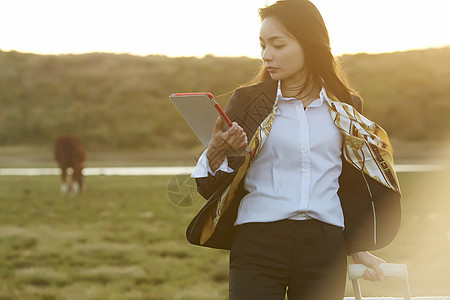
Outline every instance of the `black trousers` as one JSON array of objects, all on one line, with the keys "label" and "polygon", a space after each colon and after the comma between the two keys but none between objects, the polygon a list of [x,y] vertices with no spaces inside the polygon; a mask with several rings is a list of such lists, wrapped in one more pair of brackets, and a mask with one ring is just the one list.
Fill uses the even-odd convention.
[{"label": "black trousers", "polygon": [[287,291],[288,300],[334,300],[343,299],[345,288],[347,261],[342,229],[316,220],[311,219],[302,221],[286,220],[264,223],[248,223],[237,226],[237,232],[230,253],[229,295],[230,300],[253,299],[284,300]]}]

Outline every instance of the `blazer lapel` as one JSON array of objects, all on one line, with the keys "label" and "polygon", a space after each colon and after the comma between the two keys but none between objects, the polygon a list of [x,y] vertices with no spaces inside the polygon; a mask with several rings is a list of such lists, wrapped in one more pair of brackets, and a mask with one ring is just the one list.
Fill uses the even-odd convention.
[{"label": "blazer lapel", "polygon": [[272,110],[273,105],[275,101],[277,88],[277,81],[269,79],[256,85],[241,89],[239,99],[239,112],[238,117],[231,121],[236,121],[243,128],[249,139],[254,136],[258,127],[265,119]]}]

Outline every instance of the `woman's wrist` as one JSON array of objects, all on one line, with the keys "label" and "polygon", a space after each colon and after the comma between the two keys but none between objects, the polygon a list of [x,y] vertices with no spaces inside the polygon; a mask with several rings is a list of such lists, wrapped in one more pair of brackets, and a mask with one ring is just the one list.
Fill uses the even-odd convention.
[{"label": "woman's wrist", "polygon": [[208,147],[206,155],[211,169],[213,172],[217,170],[223,162],[225,160],[225,156],[226,156],[225,152],[217,147],[210,145],[210,147]]},{"label": "woman's wrist", "polygon": [[359,251],[361,252],[357,252],[351,253],[351,254],[353,261],[357,264],[362,264],[369,268],[374,269],[375,273],[370,272],[367,270],[364,272],[363,277],[364,279],[373,281],[380,280],[384,280],[383,272],[382,271],[379,266],[380,263],[385,263],[386,261],[374,255],[367,251]]},{"label": "woman's wrist", "polygon": [[360,251],[358,252],[354,252],[350,254],[352,258],[355,263],[359,263],[359,261],[358,256],[362,254],[367,253],[367,251]]}]

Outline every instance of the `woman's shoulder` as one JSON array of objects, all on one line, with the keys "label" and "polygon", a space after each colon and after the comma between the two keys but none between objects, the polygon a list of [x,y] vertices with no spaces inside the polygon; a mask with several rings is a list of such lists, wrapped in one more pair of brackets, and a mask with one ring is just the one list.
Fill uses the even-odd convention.
[{"label": "woman's shoulder", "polygon": [[272,107],[274,101],[275,101],[277,89],[277,81],[270,79],[265,80],[265,81],[255,84],[241,87],[236,89],[233,94],[228,103],[228,105],[233,105],[240,106],[240,109],[247,109],[251,106],[268,106]]},{"label": "woman's shoulder", "polygon": [[351,105],[360,113],[364,112],[363,111],[363,100],[359,95],[355,94],[351,94],[351,101],[352,101]]},{"label": "woman's shoulder", "polygon": [[243,86],[236,89],[234,93],[246,94],[250,93],[263,91],[268,93],[275,92],[276,95],[277,83],[278,82],[270,78],[259,83],[248,85]]},{"label": "woman's shoulder", "polygon": [[227,104],[226,113],[236,117],[236,116],[240,115],[242,116],[251,112],[252,111],[258,111],[258,113],[265,112],[269,112],[272,107],[276,97],[277,85],[277,81],[272,80],[271,78],[260,83],[255,84],[242,87],[236,89]]}]

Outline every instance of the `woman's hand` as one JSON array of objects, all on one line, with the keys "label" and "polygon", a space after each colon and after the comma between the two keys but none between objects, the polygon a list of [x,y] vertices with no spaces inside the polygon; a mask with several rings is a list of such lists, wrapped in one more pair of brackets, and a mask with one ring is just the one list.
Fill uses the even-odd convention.
[{"label": "woman's hand", "polygon": [[366,269],[363,275],[364,280],[379,281],[383,281],[384,279],[383,273],[379,266],[380,263],[385,263],[386,261],[374,255],[373,255],[366,251],[361,251],[363,252],[356,252],[351,254],[352,257],[354,262],[358,264],[363,264],[368,267],[373,269],[377,273],[372,273]]},{"label": "woman's hand", "polygon": [[233,151],[239,151],[244,148],[247,143],[247,137],[243,129],[235,122],[233,122],[231,127],[226,131],[222,131],[222,119],[220,115],[216,121],[215,126],[213,130],[212,136],[207,152],[207,156],[210,166],[211,170],[214,171],[221,165],[225,158],[225,155]]}]

